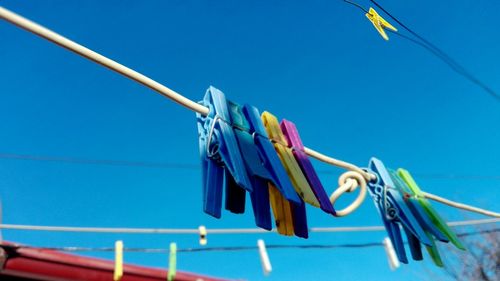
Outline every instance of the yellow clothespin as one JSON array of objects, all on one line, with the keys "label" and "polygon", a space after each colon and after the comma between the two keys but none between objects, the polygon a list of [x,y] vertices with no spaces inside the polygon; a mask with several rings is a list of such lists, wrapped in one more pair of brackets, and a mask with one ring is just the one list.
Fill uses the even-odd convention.
[{"label": "yellow clothespin", "polygon": [[274,142],[274,146],[287,172],[296,191],[304,201],[316,207],[320,207],[319,202],[311,188],[307,180],[295,158],[292,149],[288,147],[288,143],[281,129],[277,118],[269,112],[263,112],[261,117],[266,130],[269,136]]},{"label": "yellow clothespin", "polygon": [[204,246],[205,245],[207,244],[207,231],[205,226],[199,226],[198,231],[199,229],[199,244]]},{"label": "yellow clothespin", "polygon": [[294,234],[293,220],[291,210],[290,202],[288,202],[280,192],[273,184],[269,183],[269,191],[270,203],[273,213],[275,220],[276,227],[279,234],[287,236],[293,236]]},{"label": "yellow clothespin", "polygon": [[370,12],[366,13],[366,16],[372,23],[381,36],[386,40],[390,40],[389,39],[384,29],[385,28],[387,28],[393,31],[397,31],[397,29],[381,17],[374,9],[370,7],[369,11]]},{"label": "yellow clothespin", "polygon": [[120,281],[123,275],[123,241],[120,240],[115,242],[115,260],[114,271],[113,280],[116,281]]},{"label": "yellow clothespin", "polygon": [[169,263],[168,276],[167,280],[169,281],[173,281],[175,278],[176,274],[176,270],[177,258],[176,260],[177,247],[176,243],[171,242],[173,243],[170,244]]}]

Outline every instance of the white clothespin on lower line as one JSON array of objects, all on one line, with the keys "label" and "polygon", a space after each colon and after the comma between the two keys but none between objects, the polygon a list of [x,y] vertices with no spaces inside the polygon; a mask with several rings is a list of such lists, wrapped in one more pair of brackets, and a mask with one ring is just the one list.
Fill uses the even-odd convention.
[{"label": "white clothespin on lower line", "polygon": [[264,241],[262,239],[258,239],[260,240],[257,240],[257,244],[260,258],[263,270],[265,276],[269,275],[272,270],[272,267],[270,261],[265,245]]},{"label": "white clothespin on lower line", "polygon": [[389,264],[390,269],[394,271],[395,270],[400,267],[400,263],[398,259],[395,251],[391,241],[387,236],[383,241],[383,245],[386,252]]},{"label": "white clothespin on lower line", "polygon": [[205,226],[201,225],[198,229],[199,233],[199,244],[203,246],[205,246],[207,243],[207,230]]}]

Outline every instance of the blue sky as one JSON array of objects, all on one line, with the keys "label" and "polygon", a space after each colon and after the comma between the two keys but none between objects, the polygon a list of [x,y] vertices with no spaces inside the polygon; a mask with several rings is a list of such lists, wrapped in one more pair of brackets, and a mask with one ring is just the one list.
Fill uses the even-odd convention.
[{"label": "blue sky", "polygon": [[[451,199],[498,211],[499,181],[492,179],[437,179],[424,176],[430,174],[499,175],[500,104],[476,86],[454,73],[443,63],[416,45],[395,36],[385,43],[359,10],[340,1],[63,1],[34,1],[24,2],[5,0],[2,5],[149,76],[194,100],[200,100],[209,84],[219,88],[232,100],[253,105],[295,122],[306,146],[362,166],[374,155],[391,167],[403,167],[421,176],[415,178],[425,190]],[[187,164],[199,164],[195,115],[152,91],[13,26],[2,22],[0,26],[0,153]],[[205,225],[209,228],[254,227],[251,212],[239,216],[224,212],[220,221],[205,215],[201,209],[201,171],[197,169],[176,169],[116,166],[0,159],[0,197],[3,203],[3,222],[15,224],[81,226],[191,228]],[[274,250],[269,253],[275,271],[263,278],[257,252],[199,253],[179,254],[178,269],[224,277],[254,280],[378,280],[425,279],[430,262],[413,262],[394,272],[389,271],[383,248],[321,250]],[[500,39],[496,13],[500,8],[498,2],[462,0],[451,3],[444,1],[382,1],[383,5],[410,26],[446,51],[494,89],[500,92]],[[115,240],[123,239],[127,247],[167,247],[172,240],[181,248],[198,246],[195,236],[83,234],[3,231],[4,239],[39,246],[112,246]],[[386,234],[381,233],[311,234],[309,240],[281,237],[276,234],[209,236],[209,246],[255,245],[258,237],[270,244],[327,244],[381,241]],[[380,225],[378,215],[369,197],[359,210],[346,218],[333,218],[312,207],[308,208],[309,226]],[[165,268],[166,255],[130,253],[125,256],[126,262]],[[318,170],[334,173],[320,175],[328,192],[333,191],[341,170],[313,161]],[[480,217],[434,204],[447,220]],[[95,253],[98,257],[113,258],[111,253]],[[359,1],[363,6],[369,7],[368,1]],[[350,196],[339,205],[349,204]]]}]

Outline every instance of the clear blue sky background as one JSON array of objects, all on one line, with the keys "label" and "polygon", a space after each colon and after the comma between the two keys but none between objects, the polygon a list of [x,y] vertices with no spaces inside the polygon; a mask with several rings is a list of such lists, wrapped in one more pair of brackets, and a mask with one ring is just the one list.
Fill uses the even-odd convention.
[{"label": "clear blue sky background", "polygon": [[[243,103],[249,103],[295,122],[307,146],[333,156],[364,166],[372,155],[381,158],[389,167],[403,167],[422,175],[416,179],[426,191],[467,203],[498,211],[499,179],[434,179],[425,174],[500,175],[500,104],[480,89],[456,74],[422,48],[393,35],[388,43],[381,39],[361,11],[340,1],[23,1],[5,0],[2,5],[149,76],[194,100],[200,100],[209,84],[223,90],[230,99]],[[195,114],[157,94],[112,72],[4,22],[0,22],[0,153],[188,164],[199,164]],[[0,196],[4,206],[3,223],[75,226],[193,228],[204,225],[210,228],[254,227],[252,213],[239,216],[225,212],[219,221],[206,215],[201,210],[201,173],[199,169],[176,169],[114,166],[0,159]],[[269,253],[275,271],[263,278],[257,252],[191,253],[179,254],[179,269],[229,278],[257,280],[418,280],[426,278],[431,262],[413,262],[395,272],[389,271],[383,248],[363,249],[303,250],[274,250]],[[500,32],[498,28],[499,3],[494,1],[380,1],[409,25],[446,51],[493,88],[500,92]],[[112,246],[115,240],[123,239],[127,247],[166,247],[173,240],[182,248],[198,246],[196,236],[83,234],[2,231],[6,240],[41,246]],[[255,245],[258,237],[270,244],[331,244],[381,241],[386,234],[377,232],[348,234],[311,234],[309,240],[281,237],[276,234],[209,236],[209,246]],[[309,226],[380,225],[379,217],[369,197],[358,211],[346,218],[333,218],[312,207],[308,208]],[[129,253],[125,262],[166,268],[166,255]],[[314,161],[318,170],[334,172],[320,175],[329,192],[333,191],[340,170]],[[447,220],[479,217],[434,204]],[[112,258],[112,253],[94,253],[98,257]],[[351,197],[338,203],[345,206]],[[368,8],[368,1],[359,1]]]}]

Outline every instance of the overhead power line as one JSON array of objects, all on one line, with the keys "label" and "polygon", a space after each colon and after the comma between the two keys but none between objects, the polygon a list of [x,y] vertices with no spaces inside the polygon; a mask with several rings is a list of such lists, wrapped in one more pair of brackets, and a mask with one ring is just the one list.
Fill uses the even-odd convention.
[{"label": "overhead power line", "polygon": [[[28,154],[6,153],[0,153],[0,159],[15,160],[64,163],[77,164],[99,165],[108,166],[120,166],[131,167],[152,168],[174,169],[191,170],[199,170],[201,169],[199,164],[164,162],[142,161],[117,160],[115,159],[98,159],[82,158],[67,156],[32,155]],[[414,173],[414,175],[420,178],[431,179],[437,179],[476,180],[489,180],[500,181],[500,175],[484,175],[462,174],[430,173]],[[321,174],[338,174],[338,172],[330,170],[318,170],[317,172]]]},{"label": "overhead power line", "polygon": [[427,39],[422,36],[409,27],[400,20],[394,16],[387,10],[374,0],[370,0],[371,2],[385,13],[407,31],[418,39],[421,40],[419,41],[403,34],[389,30],[387,30],[424,48],[448,65],[451,69],[471,82],[481,88],[498,101],[500,101],[500,95],[490,87],[483,82],[477,78],[468,70],[439,47],[432,43]]},{"label": "overhead power line", "polygon": [[[328,244],[314,244],[296,245],[270,244],[266,245],[266,249],[296,249],[309,250],[316,249],[359,248],[366,248],[383,246],[383,243],[379,242],[369,242],[367,243]],[[10,245],[3,245],[3,247],[18,249],[55,250],[69,252],[115,252],[115,247],[41,247],[18,245]],[[177,249],[177,253],[208,252],[219,252],[246,251],[257,250],[258,246],[227,246],[223,247],[207,247],[181,248]],[[138,248],[126,247],[122,249],[124,252],[141,253],[158,253],[162,254],[169,253],[171,249],[165,248]],[[460,237],[464,237],[492,233],[496,233],[500,231],[500,228],[489,229],[456,234]]]}]

